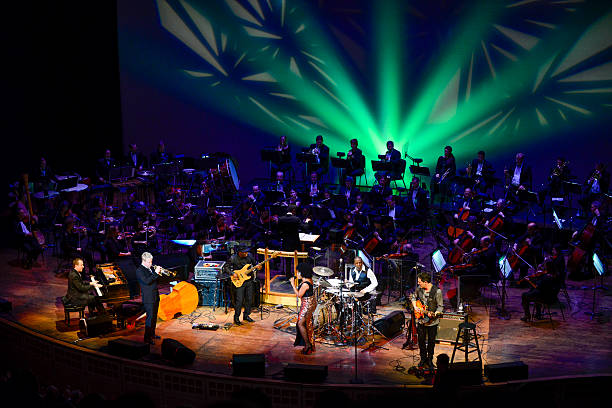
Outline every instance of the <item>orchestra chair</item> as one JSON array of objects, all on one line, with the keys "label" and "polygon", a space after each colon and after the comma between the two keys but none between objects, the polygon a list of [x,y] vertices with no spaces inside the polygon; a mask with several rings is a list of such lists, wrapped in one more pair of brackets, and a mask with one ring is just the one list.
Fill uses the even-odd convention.
[{"label": "orchestra chair", "polygon": [[406,160],[402,159],[400,159],[400,164],[398,169],[397,170],[398,174],[397,175],[393,174],[391,176],[390,181],[395,183],[395,187],[397,190],[397,182],[398,180],[402,181],[403,185],[406,190],[406,185],[404,179],[404,175],[406,167]]},{"label": "orchestra chair", "polygon": [[366,159],[365,155],[362,155],[360,163],[360,168],[363,172],[355,177],[358,179],[355,184],[358,185],[362,185],[361,182],[362,177],[364,177],[366,186],[370,186],[368,184],[366,170]]},{"label": "orchestra chair", "polygon": [[532,316],[535,316],[536,309],[537,305],[540,305],[541,311],[548,314],[549,320],[551,324],[551,327],[554,331],[554,323],[552,318],[552,314],[550,308],[552,306],[558,305],[561,312],[562,318],[565,322],[564,309],[564,305],[559,301],[558,297],[550,302],[546,302],[542,300],[538,300],[533,302]]},{"label": "orchestra chair", "polygon": [[78,312],[79,314],[79,319],[83,319],[84,317],[84,311],[86,306],[84,305],[76,305],[68,303],[65,303],[63,296],[61,299],[63,305],[64,311],[64,320],[67,326],[70,326],[70,313],[73,312]]}]

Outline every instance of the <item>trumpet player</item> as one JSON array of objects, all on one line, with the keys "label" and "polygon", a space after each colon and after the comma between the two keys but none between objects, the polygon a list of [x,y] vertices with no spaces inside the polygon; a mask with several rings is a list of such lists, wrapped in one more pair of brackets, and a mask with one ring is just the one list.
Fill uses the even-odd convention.
[{"label": "trumpet player", "polygon": [[437,161],[434,177],[432,177],[430,189],[431,193],[431,201],[433,205],[437,193],[441,193],[441,204],[445,201],[448,183],[456,173],[456,164],[454,155],[452,153],[452,147],[447,145],[444,149],[444,155],[439,157]]},{"label": "trumpet player", "polygon": [[586,213],[591,203],[596,200],[600,199],[602,195],[608,192],[610,181],[610,174],[606,171],[604,162],[599,162],[590,173],[583,186],[583,194],[580,203],[585,211]]},{"label": "trumpet player", "polygon": [[318,135],[316,138],[316,143],[310,145],[309,152],[315,156],[315,162],[310,164],[309,165],[309,173],[316,172],[320,181],[322,175],[328,173],[329,163],[329,147],[324,144],[322,135]]},{"label": "trumpet player", "polygon": [[570,180],[570,170],[568,166],[569,162],[562,157],[558,157],[556,160],[555,165],[551,168],[547,184],[538,194],[538,200],[540,205],[542,205],[547,195],[554,197],[558,197],[564,195],[563,182]]}]

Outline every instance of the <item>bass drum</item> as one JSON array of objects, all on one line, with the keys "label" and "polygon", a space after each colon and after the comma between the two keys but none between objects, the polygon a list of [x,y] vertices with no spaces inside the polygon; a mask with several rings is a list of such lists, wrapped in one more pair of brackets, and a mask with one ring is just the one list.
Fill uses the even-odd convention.
[{"label": "bass drum", "polygon": [[333,324],[337,319],[337,311],[334,303],[328,303],[326,304],[319,304],[317,305],[313,314],[313,324],[315,331],[321,331],[325,326],[329,324]]},{"label": "bass drum", "polygon": [[212,182],[213,189],[218,192],[235,192],[239,190],[239,180],[235,164],[232,158],[225,158],[220,160],[216,167],[209,169],[209,172]]}]

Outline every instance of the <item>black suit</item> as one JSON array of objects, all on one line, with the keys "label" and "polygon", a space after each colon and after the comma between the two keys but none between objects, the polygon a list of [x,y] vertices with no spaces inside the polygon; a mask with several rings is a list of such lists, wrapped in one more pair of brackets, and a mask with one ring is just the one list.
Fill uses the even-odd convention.
[{"label": "black suit", "polygon": [[512,185],[512,179],[516,170],[516,165],[512,166],[512,170],[510,171],[509,178],[510,187],[515,189],[520,186],[524,186],[528,190],[532,190],[532,171],[531,167],[524,163],[523,162],[522,166],[519,179],[519,185]]},{"label": "black suit", "polygon": [[169,153],[165,152],[167,151],[161,152],[157,150],[150,155],[150,164],[153,165],[161,163],[166,163],[172,161],[172,157]]},{"label": "black suit", "polygon": [[429,207],[429,203],[426,191],[420,187],[418,188],[409,190],[404,202],[404,209],[408,224],[407,227],[417,224],[422,221],[427,214]]},{"label": "black suit", "polygon": [[[240,314],[244,305],[244,309],[243,318],[245,319],[250,316],[253,300],[253,296],[255,271],[254,271],[251,279],[249,279],[243,283],[241,287],[237,288],[232,284],[234,291],[234,321],[238,324]],[[231,276],[234,270],[241,270],[245,265],[249,264],[253,266],[257,263],[253,257],[250,254],[243,258],[241,258],[238,254],[234,254],[224,266],[225,275]]]},{"label": "black suit", "polygon": [[299,233],[299,229],[301,225],[301,220],[296,215],[288,214],[283,216],[279,217],[278,222],[278,230],[282,240],[282,249],[286,251],[291,251],[298,250],[300,246]]},{"label": "black suit", "polygon": [[478,175],[477,173],[480,162],[477,158],[471,161],[471,173],[470,177],[473,182],[473,187],[479,191],[484,193],[489,185],[491,176],[493,176],[494,172],[492,164],[485,159],[482,163],[481,175]]},{"label": "black suit", "polygon": [[143,305],[146,313],[145,332],[145,343],[155,335],[155,330],[159,305],[159,296],[157,280],[159,275],[141,264],[136,270],[136,276],[140,286]]},{"label": "black suit", "polygon": [[[440,201],[444,202],[447,194],[447,187],[452,178],[456,175],[456,164],[454,156],[450,155],[448,158],[441,156],[438,158],[434,175],[431,180],[430,187],[432,204],[437,193],[441,193],[442,197]],[[439,174],[439,178],[435,177],[435,174]]]},{"label": "black suit", "polygon": [[[319,147],[319,163],[315,163],[310,165],[309,166],[308,174],[314,171],[318,174],[319,178],[323,174],[327,174],[329,167],[329,147],[323,144]],[[316,143],[310,145],[310,150],[314,149],[317,146]]]},{"label": "black suit", "polygon": [[394,179],[398,178],[401,174],[400,172],[401,160],[401,153],[394,148],[389,152],[388,150],[385,154],[388,158],[386,158],[382,161],[391,162],[391,171],[379,171],[375,173],[375,177],[378,178],[381,176],[388,176]]},{"label": "black suit", "polygon": [[352,187],[349,192],[346,186],[343,186],[340,191],[340,196],[344,197],[346,200],[346,206],[349,207],[355,204],[355,199],[356,195],[360,192],[354,187]]},{"label": "black suit", "polygon": [[82,274],[73,269],[69,272],[68,279],[68,287],[67,294],[62,299],[65,304],[69,304],[83,306],[87,305],[91,314],[93,308],[95,308],[102,313],[106,312],[97,298],[89,292],[95,288],[89,283],[84,281]]},{"label": "black suit", "polygon": [[346,175],[356,177],[360,176],[364,174],[364,167],[365,163],[363,158],[363,154],[360,148],[351,149],[351,156],[347,156],[347,164]]},{"label": "black suit", "polygon": [[134,167],[138,169],[142,167],[143,168],[147,167],[146,160],[145,156],[140,152],[128,152],[124,160],[127,165],[130,166]]},{"label": "black suit", "polygon": [[30,233],[32,235],[28,235],[23,231],[22,222],[17,220],[14,225],[14,231],[16,238],[17,245],[24,250],[27,256],[27,262],[31,263],[42,253],[42,249],[39,243],[36,238],[32,234],[31,227],[25,223],[24,224],[26,228]]},{"label": "black suit", "polygon": [[111,169],[117,166],[115,159],[111,158],[110,159],[102,158],[97,161],[96,166],[96,178],[102,178],[104,182],[109,182],[110,173]]}]

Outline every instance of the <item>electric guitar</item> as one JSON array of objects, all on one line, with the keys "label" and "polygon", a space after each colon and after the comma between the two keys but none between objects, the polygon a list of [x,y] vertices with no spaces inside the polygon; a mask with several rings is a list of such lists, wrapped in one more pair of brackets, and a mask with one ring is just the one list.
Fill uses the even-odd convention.
[{"label": "electric guitar", "polygon": [[269,258],[253,266],[249,264],[246,265],[239,270],[234,270],[232,275],[230,279],[236,288],[240,288],[243,284],[243,283],[251,278],[251,273],[257,269],[260,266],[266,263],[279,256],[281,252],[274,252]]},{"label": "electric guitar", "polygon": [[427,308],[419,299],[415,301],[416,307],[414,311],[414,315],[416,320],[421,324],[426,324],[431,320],[436,318],[442,316],[442,313],[434,313],[433,316],[429,316]]}]

